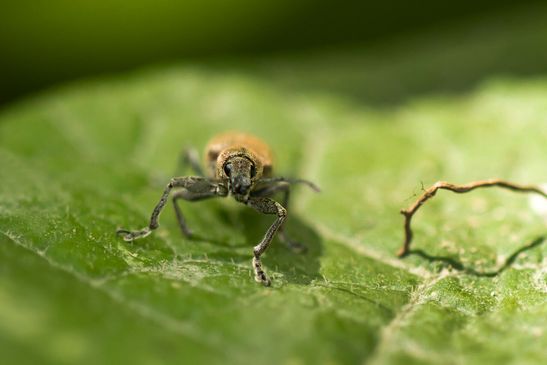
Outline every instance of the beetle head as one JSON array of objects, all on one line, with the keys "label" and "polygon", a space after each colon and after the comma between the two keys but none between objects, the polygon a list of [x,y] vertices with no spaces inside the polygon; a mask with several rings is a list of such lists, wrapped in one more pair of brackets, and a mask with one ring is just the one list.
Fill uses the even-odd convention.
[{"label": "beetle head", "polygon": [[239,201],[245,201],[247,200],[252,189],[261,172],[261,166],[256,166],[258,165],[253,155],[247,151],[240,149],[233,151],[228,151],[231,153],[226,153],[225,158],[221,158],[220,163],[221,172],[220,174],[223,179],[227,180],[230,192]]}]

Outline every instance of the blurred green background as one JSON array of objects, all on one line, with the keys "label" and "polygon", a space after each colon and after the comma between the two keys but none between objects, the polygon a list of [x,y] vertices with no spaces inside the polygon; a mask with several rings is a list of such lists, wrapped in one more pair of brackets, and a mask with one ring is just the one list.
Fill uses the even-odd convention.
[{"label": "blurred green background", "polygon": [[[2,104],[40,89],[72,79],[124,70],[147,64],[187,60],[195,62],[214,62],[240,56],[266,56],[287,51],[296,52],[328,47],[372,47],[417,33],[437,33],[456,24],[479,25],[482,18],[497,17],[500,22],[513,22],[515,13],[528,10],[541,1],[477,1],[465,0],[449,2],[430,1],[408,2],[398,0],[380,1],[346,1],[342,2],[302,0],[253,1],[249,0],[216,1],[206,0],[173,1],[169,0],[104,1],[90,0],[73,1],[64,0],[25,0],[21,1],[1,1],[0,9],[0,100]],[[497,62],[497,71],[522,73],[542,71],[547,68],[543,59],[528,57],[518,60],[513,52],[509,52],[507,60]]]}]

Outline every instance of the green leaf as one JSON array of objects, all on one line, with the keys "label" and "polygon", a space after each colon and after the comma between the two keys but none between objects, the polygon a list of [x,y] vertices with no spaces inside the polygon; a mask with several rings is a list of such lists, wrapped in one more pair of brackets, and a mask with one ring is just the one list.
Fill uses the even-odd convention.
[{"label": "green leaf", "polygon": [[[544,361],[547,344],[547,287],[545,219],[530,203],[529,196],[493,189],[458,195],[442,191],[416,215],[414,246],[433,256],[443,256],[474,272],[457,270],[441,260],[414,255],[402,261],[394,257],[402,239],[402,219],[397,210],[410,204],[422,188],[440,180],[462,183],[492,177],[538,184],[546,181],[547,131],[547,79],[494,79],[458,96],[427,96],[388,107],[358,102],[358,95],[366,95],[375,85],[351,86],[353,92],[316,87],[329,84],[301,72],[299,77],[315,87],[295,86],[288,75],[280,75],[274,60],[270,66],[259,69],[179,66],[139,72],[122,78],[82,83],[26,102],[3,112],[0,120],[0,350],[7,363],[166,363],[353,364],[466,363],[532,364]],[[262,137],[274,148],[278,174],[312,179],[323,189],[319,195],[300,187],[293,193],[287,231],[310,248],[306,255],[295,255],[276,241],[262,260],[274,286],[266,289],[253,281],[250,264],[252,249],[273,219],[259,215],[229,199],[183,204],[190,227],[202,238],[192,241],[182,237],[170,207],[163,212],[160,228],[147,238],[128,244],[114,235],[117,227],[143,228],[166,182],[176,172],[180,150],[185,146],[203,147],[210,136],[228,129],[247,131]],[[496,272],[519,248],[524,250],[504,271]],[[409,66],[392,65],[395,74],[405,75]],[[324,66],[333,77],[339,72]]]}]

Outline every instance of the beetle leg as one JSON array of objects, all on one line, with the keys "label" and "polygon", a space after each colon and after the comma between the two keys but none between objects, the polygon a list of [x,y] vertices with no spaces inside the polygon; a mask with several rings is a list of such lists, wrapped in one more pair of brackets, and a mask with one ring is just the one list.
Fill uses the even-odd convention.
[{"label": "beetle leg", "polygon": [[[269,197],[278,192],[284,192],[283,201],[283,206],[288,209],[289,200],[290,196],[290,184],[285,181],[278,181],[280,182],[271,183],[270,185],[255,191],[251,193],[251,196],[262,197]],[[292,239],[286,234],[284,225],[279,228],[278,235],[281,242],[285,244],[288,248],[297,253],[303,253],[307,251],[307,247],[301,243],[297,241]]]},{"label": "beetle leg", "polygon": [[181,167],[187,166],[188,164],[195,174],[199,176],[204,176],[204,172],[201,165],[199,160],[199,156],[197,152],[194,148],[187,148],[182,151],[180,156],[179,165]]},{"label": "beetle leg", "polygon": [[[166,204],[169,196],[173,188],[180,188],[184,189],[184,193],[179,197],[195,197],[189,200],[197,200],[201,198],[217,196],[226,196],[228,192],[225,186],[217,183],[206,178],[191,176],[189,177],[179,177],[171,179],[164,191],[159,201],[155,207],[151,215],[150,221],[148,226],[140,230],[131,231],[124,229],[119,229],[115,232],[119,235],[123,235],[124,241],[131,241],[148,236],[151,232],[159,226],[159,215]],[[181,224],[181,229],[183,229]],[[184,223],[185,228],[187,229]]]},{"label": "beetle leg", "polygon": [[182,234],[189,238],[192,236],[192,231],[187,227],[186,221],[180,208],[178,204],[178,200],[182,199],[188,201],[197,201],[206,199],[218,196],[216,192],[209,190],[205,190],[204,192],[194,191],[182,190],[174,193],[172,199],[173,205],[175,212]]},{"label": "beetle leg", "polygon": [[271,282],[263,270],[260,259],[261,255],[265,252],[271,243],[276,232],[282,227],[287,215],[286,209],[279,203],[271,199],[263,197],[252,197],[248,200],[247,205],[264,214],[276,214],[277,218],[271,226],[269,227],[260,243],[253,248],[253,258],[252,262],[255,275],[255,280],[266,286],[269,286]]},{"label": "beetle leg", "polygon": [[[285,231],[285,226],[283,225],[279,230],[279,239],[291,250],[296,253],[306,253],[307,249],[306,245],[302,244],[302,243],[292,239]],[[288,210],[290,195],[290,186],[287,185],[287,188],[284,190],[283,205]]]},{"label": "beetle leg", "polygon": [[315,184],[312,182],[308,180],[296,178],[272,177],[274,178],[264,178],[259,180],[259,183],[268,185],[269,184],[281,183],[294,184],[302,184],[306,185],[316,192],[320,192],[320,188]]}]

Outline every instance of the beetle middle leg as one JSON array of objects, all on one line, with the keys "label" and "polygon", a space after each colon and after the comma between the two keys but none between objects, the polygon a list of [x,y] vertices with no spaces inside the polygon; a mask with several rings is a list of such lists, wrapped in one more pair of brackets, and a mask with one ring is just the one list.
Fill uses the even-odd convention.
[{"label": "beetle middle leg", "polygon": [[[283,192],[284,194],[282,202],[283,207],[288,210],[288,206],[290,197],[290,184],[285,181],[279,181],[266,186],[251,193],[252,196],[261,197],[270,197],[278,192]],[[307,251],[307,247],[301,243],[297,241],[290,238],[285,231],[284,224],[279,228],[278,235],[281,242],[285,244],[288,248],[297,253],[303,253]]]},{"label": "beetle middle leg", "polygon": [[[228,193],[227,188],[223,185],[203,177],[190,176],[188,177],[179,177],[171,179],[164,191],[159,201],[156,205],[150,217],[149,225],[140,230],[134,230],[118,229],[116,233],[123,236],[124,241],[131,241],[148,236],[153,230],[159,227],[159,215],[166,204],[171,191],[175,188],[180,188],[184,189],[180,197],[189,200],[197,200],[217,196],[226,196]],[[176,207],[177,217],[182,219],[181,229],[184,231],[186,229],[187,233],[191,233],[186,226],[181,212]],[[179,224],[181,223],[181,219],[179,219]]]},{"label": "beetle middle leg", "polygon": [[263,197],[252,197],[247,201],[247,205],[264,214],[276,214],[277,218],[271,226],[269,227],[260,243],[253,248],[253,254],[254,254],[252,262],[255,275],[255,280],[266,286],[270,285],[270,280],[262,269],[261,256],[267,249],[271,243],[276,232],[282,227],[287,215],[286,209],[279,203],[271,199]]},{"label": "beetle middle leg", "polygon": [[173,194],[172,201],[175,212],[176,217],[180,228],[183,235],[189,238],[193,235],[191,230],[187,227],[186,221],[178,203],[179,200],[193,201],[198,201],[210,198],[217,196],[216,194],[211,194],[210,190],[204,189],[206,191],[189,191],[185,189],[185,190],[178,191]]},{"label": "beetle middle leg", "polygon": [[181,172],[178,170],[184,171],[184,167],[188,165],[195,174],[199,176],[204,176],[204,172],[200,163],[199,158],[198,152],[193,148],[185,148],[180,155],[178,164],[177,169],[177,173]]}]

